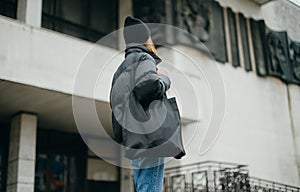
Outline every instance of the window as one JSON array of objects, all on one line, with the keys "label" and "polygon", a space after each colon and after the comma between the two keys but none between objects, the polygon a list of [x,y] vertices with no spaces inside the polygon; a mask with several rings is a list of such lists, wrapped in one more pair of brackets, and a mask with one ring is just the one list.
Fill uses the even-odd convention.
[{"label": "window", "polygon": [[16,18],[17,6],[17,0],[0,0],[0,15],[2,15],[13,18]]},{"label": "window", "polygon": [[1,148],[0,150],[0,191],[2,192],[3,190],[3,186],[4,188],[3,183],[4,185],[3,180],[3,172],[2,174],[3,166],[3,152]]},{"label": "window", "polygon": [[84,191],[85,186],[86,162],[86,149],[85,145],[80,136],[80,135],[72,133],[67,133],[55,131],[41,130],[38,129],[37,146],[36,164],[35,175],[35,192],[80,192]]},{"label": "window", "polygon": [[118,175],[117,171],[117,167],[108,163],[103,160],[95,158],[88,158],[87,163],[87,178],[88,180],[97,181],[116,181],[118,180],[117,175]]},{"label": "window", "polygon": [[38,192],[43,192],[50,191],[61,192],[65,191],[65,190],[67,186],[66,180],[67,182],[68,161],[68,157],[63,155],[49,155],[39,154],[38,156],[37,154],[35,181],[35,191]]},{"label": "window", "polygon": [[8,127],[2,126],[0,126],[1,127],[0,130],[0,192],[2,192],[6,191],[6,178],[7,172],[8,154],[8,145],[9,139],[8,141],[9,135],[9,131]]},{"label": "window", "polygon": [[120,175],[120,168],[105,161],[101,159],[94,154],[89,150],[88,152],[87,165],[87,175],[86,173],[88,184],[88,191],[99,191],[100,188],[104,191],[117,192],[120,190],[120,183],[119,179]]},{"label": "window", "polygon": [[68,156],[60,154],[38,154],[37,157],[36,163],[35,186],[35,192],[64,192],[68,191],[72,192],[77,190],[76,187],[76,183],[79,163],[76,157]]},{"label": "window", "polygon": [[86,40],[93,42],[97,42],[102,37],[117,29],[118,25],[118,18],[117,14],[118,10],[117,4],[118,0],[113,0],[109,1],[105,0],[43,0],[43,7],[42,26],[46,28],[50,29],[70,35]]}]

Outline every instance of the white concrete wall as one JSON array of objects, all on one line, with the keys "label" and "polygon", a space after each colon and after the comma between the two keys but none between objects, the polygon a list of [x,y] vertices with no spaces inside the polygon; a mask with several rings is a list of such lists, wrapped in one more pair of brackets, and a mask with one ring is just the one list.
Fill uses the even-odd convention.
[{"label": "white concrete wall", "polygon": [[292,3],[285,0],[278,0],[265,4],[262,8],[262,14],[267,26],[274,30],[281,31],[287,31],[289,37],[296,41],[300,41],[300,20],[299,22],[300,14],[300,7]]},{"label": "white concrete wall", "polygon": [[292,130],[294,137],[294,143],[296,152],[298,171],[299,176],[300,174],[300,87],[295,85],[289,85],[288,88],[289,93],[290,109],[291,122]]},{"label": "white concrete wall", "polygon": [[[45,29],[41,29],[28,26],[17,21],[0,16],[0,50],[0,78],[4,80],[12,81],[70,94],[72,94],[77,72],[81,65],[90,65],[90,71],[86,71],[87,74],[101,71],[106,61],[117,53],[117,51],[103,46],[96,46],[91,43]],[[106,91],[101,90],[97,93],[96,98],[103,101],[108,101],[107,86],[111,86],[108,82],[112,79],[111,74],[101,78],[110,78],[105,80]],[[114,68],[107,70],[112,73],[122,59],[122,55],[118,55],[116,63],[106,68]],[[92,99],[93,95],[81,94]]]},{"label": "white concrete wall", "polygon": [[[198,80],[192,80],[193,76],[188,77],[195,83],[196,91],[200,96],[199,102],[201,114],[200,124],[197,128],[194,123],[183,127],[185,144],[187,145],[187,156],[181,161],[172,160],[168,166],[181,165],[193,163],[208,160],[213,160],[227,162],[233,162],[250,165],[250,175],[285,183],[299,185],[299,177],[297,168],[289,108],[287,86],[279,80],[271,77],[265,78],[260,78],[253,72],[248,73],[242,68],[234,68],[228,63],[226,64],[217,64],[223,77],[226,91],[226,111],[224,123],[217,141],[209,151],[203,155],[200,155],[199,148],[203,141],[204,136],[211,117],[212,107],[212,101],[207,83],[202,75],[198,75]],[[199,52],[185,47],[178,46],[174,49],[184,52],[200,66],[203,70],[213,64],[208,62]],[[184,71],[187,75],[195,72],[190,63],[178,54],[175,56],[174,65],[177,66],[183,63],[186,67]],[[189,107],[190,112],[196,112],[194,107]],[[184,89],[179,89],[178,92],[184,92]],[[187,97],[188,101],[191,102],[191,98]]]},{"label": "white concrete wall", "polygon": [[255,19],[261,19],[262,17],[262,11],[261,6],[257,3],[251,0],[214,0],[220,3],[222,7],[226,7],[230,8],[235,12],[239,12],[244,14],[246,18],[247,17],[251,17]]}]

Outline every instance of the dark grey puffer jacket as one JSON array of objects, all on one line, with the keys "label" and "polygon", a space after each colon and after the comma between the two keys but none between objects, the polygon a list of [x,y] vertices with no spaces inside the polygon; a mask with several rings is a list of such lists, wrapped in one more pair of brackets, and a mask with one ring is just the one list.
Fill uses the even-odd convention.
[{"label": "dark grey puffer jacket", "polygon": [[[149,120],[144,118],[148,115],[143,114],[149,106],[152,101],[159,99],[165,96],[165,92],[170,88],[170,81],[168,77],[164,75],[158,74],[156,65],[161,62],[161,59],[155,55],[150,53],[144,45],[137,45],[126,49],[125,54],[125,59],[114,74],[110,96],[110,104],[113,111],[112,114],[112,124],[115,138],[117,142],[122,143],[126,136],[124,133],[122,126],[124,127],[123,123],[130,127],[130,118],[128,114],[132,115],[135,120],[142,122]],[[136,103],[140,103],[142,105],[136,105]],[[144,109],[140,109],[141,106]]]}]

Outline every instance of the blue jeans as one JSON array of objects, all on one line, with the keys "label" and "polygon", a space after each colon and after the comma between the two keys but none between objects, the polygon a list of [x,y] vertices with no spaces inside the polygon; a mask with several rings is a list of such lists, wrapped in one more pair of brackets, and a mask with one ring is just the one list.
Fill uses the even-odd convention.
[{"label": "blue jeans", "polygon": [[162,192],[163,185],[164,171],[164,158],[143,158],[145,157],[136,159],[130,161],[133,169],[134,182],[136,190],[136,192]]}]

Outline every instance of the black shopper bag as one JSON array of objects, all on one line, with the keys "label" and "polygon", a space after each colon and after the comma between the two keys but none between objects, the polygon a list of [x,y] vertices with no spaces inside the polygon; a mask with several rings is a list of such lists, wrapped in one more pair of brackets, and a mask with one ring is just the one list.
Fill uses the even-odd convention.
[{"label": "black shopper bag", "polygon": [[[123,128],[123,144],[126,148],[125,149],[125,156],[130,159],[133,159],[139,157],[174,157],[179,159],[185,155],[185,151],[183,146],[181,129],[180,116],[177,105],[175,97],[169,99],[165,97],[161,99],[166,108],[166,114],[165,119],[160,127],[154,131],[150,133],[135,133]],[[144,110],[138,103],[134,103],[137,105],[130,107],[135,107],[135,110]],[[143,115],[150,115],[147,111],[144,113],[140,113]]]}]

